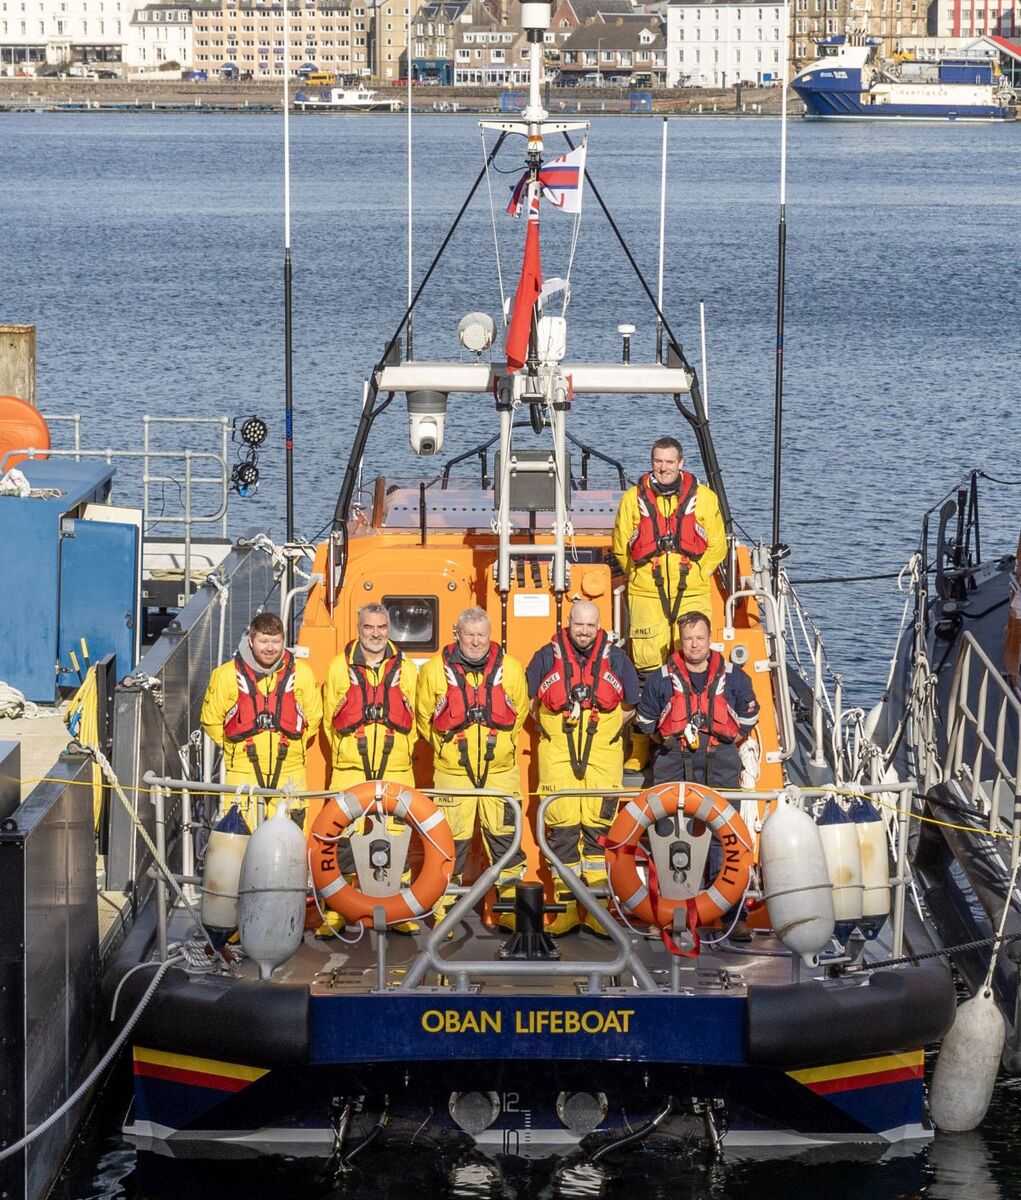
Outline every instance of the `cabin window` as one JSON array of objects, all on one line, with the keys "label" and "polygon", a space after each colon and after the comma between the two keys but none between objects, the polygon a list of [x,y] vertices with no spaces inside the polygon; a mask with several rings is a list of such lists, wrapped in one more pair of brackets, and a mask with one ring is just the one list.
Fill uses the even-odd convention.
[{"label": "cabin window", "polygon": [[389,614],[391,640],[405,651],[434,651],[438,649],[438,617],[439,605],[438,598],[433,596],[399,596],[389,595],[383,597],[382,602]]}]

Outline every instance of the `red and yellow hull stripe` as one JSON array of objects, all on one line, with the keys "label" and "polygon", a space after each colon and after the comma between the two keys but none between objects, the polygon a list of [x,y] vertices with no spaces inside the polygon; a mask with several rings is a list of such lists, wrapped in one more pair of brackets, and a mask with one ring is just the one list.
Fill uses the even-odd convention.
[{"label": "red and yellow hull stripe", "polygon": [[818,1095],[826,1095],[918,1079],[922,1078],[924,1067],[924,1055],[922,1050],[906,1052],[833,1065],[789,1071],[788,1076]]},{"label": "red and yellow hull stripe", "polygon": [[239,1092],[269,1072],[265,1069],[143,1048],[135,1046],[133,1053],[134,1075],[224,1092]]}]

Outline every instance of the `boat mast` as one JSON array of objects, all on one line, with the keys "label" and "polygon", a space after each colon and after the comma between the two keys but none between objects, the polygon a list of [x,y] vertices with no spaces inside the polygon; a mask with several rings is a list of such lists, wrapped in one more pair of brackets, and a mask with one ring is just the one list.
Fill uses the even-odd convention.
[{"label": "boat mast", "polygon": [[784,59],[782,89],[780,183],[778,237],[774,419],[772,536],[772,577],[774,594],[777,590],[780,562],[789,552],[789,547],[780,542],[781,465],[782,445],[784,320],[786,236],[786,165],[787,143],[787,109],[790,14],[789,0],[784,1],[784,26],[788,42]]},{"label": "boat mast", "polygon": [[411,59],[412,33],[412,0],[408,0],[406,31],[407,120],[407,302],[408,306],[406,330],[406,358],[410,361],[413,357],[413,224],[412,123],[413,107]]},{"label": "boat mast", "polygon": [[[284,159],[284,308],[285,434],[286,540],[289,546],[294,540],[293,405],[292,302],[292,277],[290,199],[289,78],[290,63],[289,18],[287,0],[283,0],[283,21],[284,68],[283,73]],[[288,554],[286,562],[285,594],[289,596],[294,584],[294,561]],[[290,605],[288,615],[287,642],[293,646],[295,638],[295,623],[294,606]]]}]

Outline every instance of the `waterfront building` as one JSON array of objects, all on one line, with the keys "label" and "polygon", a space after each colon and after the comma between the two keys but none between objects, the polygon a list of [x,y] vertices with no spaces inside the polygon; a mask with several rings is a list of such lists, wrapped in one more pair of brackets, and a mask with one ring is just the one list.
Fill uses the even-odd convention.
[{"label": "waterfront building", "polygon": [[121,62],[132,7],[120,0],[0,0],[0,72],[13,74],[20,70],[33,72],[46,64],[70,66],[76,63],[112,64]]},{"label": "waterfront building", "polygon": [[574,31],[561,47],[558,83],[564,86],[619,86],[652,87],[665,86],[667,79],[666,42],[660,20],[646,13],[615,16],[587,22]]},{"label": "waterfront building", "polygon": [[667,75],[670,86],[726,88],[740,82],[768,85],[782,77],[786,46],[783,4],[750,3],[740,0],[719,0],[711,5],[694,0],[672,0],[667,9],[666,49],[668,65]]},{"label": "waterfront building", "polygon": [[530,78],[528,42],[520,25],[507,22],[500,23],[483,3],[476,3],[468,6],[454,25],[453,41],[454,53],[454,85],[465,85],[527,87]]},{"label": "waterfront building", "polygon": [[370,24],[371,38],[371,61],[372,73],[382,84],[392,84],[407,76],[407,31],[411,0],[380,0],[370,11],[373,17]]},{"label": "waterfront building", "polygon": [[637,10],[631,0],[554,0],[552,17],[550,27],[544,34],[545,50],[544,59],[548,76],[557,77],[561,60],[561,48],[575,30],[589,22],[605,22],[613,17],[633,14]]},{"label": "waterfront building", "polygon": [[942,38],[971,38],[988,35],[1011,39],[1021,35],[1021,4],[1016,0],[934,0],[932,7],[936,16],[929,33]]},{"label": "waterfront building", "polygon": [[[233,64],[241,74],[250,72],[254,78],[282,78],[284,71],[283,5],[279,3],[256,3],[223,0],[214,8],[196,8],[193,13],[194,69],[218,72],[224,64]],[[289,70],[292,77],[304,63],[311,63],[320,71],[335,73],[339,77],[370,75],[369,28],[371,10],[365,0],[355,0],[351,3],[327,0],[289,9]]]},{"label": "waterfront building", "polygon": [[147,74],[168,69],[175,63],[180,70],[191,70],[194,55],[192,14],[195,5],[171,6],[155,3],[133,11],[127,26],[127,38],[124,46],[123,59],[130,73]]}]

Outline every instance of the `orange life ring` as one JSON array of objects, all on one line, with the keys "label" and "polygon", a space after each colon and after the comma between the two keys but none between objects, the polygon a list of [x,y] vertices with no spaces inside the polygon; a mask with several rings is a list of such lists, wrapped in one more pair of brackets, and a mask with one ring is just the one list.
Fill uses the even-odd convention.
[{"label": "orange life ring", "polygon": [[[372,924],[374,910],[382,906],[388,926],[421,917],[430,911],[448,886],[453,870],[455,853],[453,837],[443,813],[422,792],[401,783],[365,781],[346,789],[327,800],[312,826],[310,842],[310,865],[314,886],[321,900],[352,923]],[[339,838],[350,825],[370,813],[391,815],[406,821],[417,831],[423,841],[423,862],[414,880],[393,896],[369,896],[347,881],[339,867],[336,849]]]},{"label": "orange life ring", "polygon": [[708,826],[720,840],[724,851],[721,870],[714,880],[694,898],[700,924],[708,924],[740,902],[747,889],[754,857],[752,838],[738,811],[722,796],[707,787],[692,783],[670,783],[648,789],[628,802],[620,811],[605,838],[605,852],[610,888],[627,914],[644,923],[666,929],[672,924],[675,908],[688,905],[686,900],[654,899],[648,884],[639,874],[636,850],[645,831],[658,820],[675,815],[680,809],[687,816]]}]

